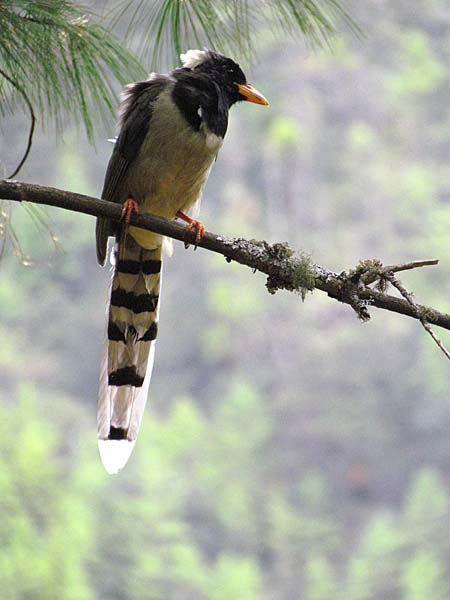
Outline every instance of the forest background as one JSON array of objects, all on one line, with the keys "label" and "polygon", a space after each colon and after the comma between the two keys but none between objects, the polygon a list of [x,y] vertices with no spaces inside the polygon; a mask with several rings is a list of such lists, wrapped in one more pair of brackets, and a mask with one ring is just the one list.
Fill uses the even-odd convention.
[{"label": "forest background", "polygon": [[[205,251],[192,252],[176,242],[174,256],[165,261],[159,336],[148,408],[133,457],[119,477],[107,477],[96,454],[95,411],[109,272],[95,265],[94,219],[53,209],[45,210],[57,244],[19,207],[14,210],[13,226],[23,246],[23,257],[7,250],[0,263],[0,589],[5,600],[173,599],[178,600],[441,600],[450,599],[450,403],[448,362],[415,320],[372,309],[373,320],[362,326],[350,309],[316,292],[305,299],[283,292],[269,296],[262,276]],[[343,29],[326,48],[312,50],[307,44],[273,37],[264,27],[258,33],[257,59],[247,71],[250,79],[272,102],[269,110],[244,105],[233,109],[227,138],[204,193],[201,216],[208,229],[227,235],[287,242],[312,254],[313,260],[339,272],[366,258],[379,258],[386,264],[423,258],[439,258],[441,264],[402,276],[419,301],[450,312],[449,204],[450,92],[450,8],[446,0],[345,2],[345,6],[366,35],[362,39]],[[39,127],[31,155],[19,179],[99,196],[115,127],[97,136],[95,148],[69,123],[57,134]],[[23,149],[29,122],[19,111],[3,120],[1,158],[5,177]]]}]

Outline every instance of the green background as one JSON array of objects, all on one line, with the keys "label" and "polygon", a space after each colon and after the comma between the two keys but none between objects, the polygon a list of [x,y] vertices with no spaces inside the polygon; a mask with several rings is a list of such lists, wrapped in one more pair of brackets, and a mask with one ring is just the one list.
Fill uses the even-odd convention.
[{"label": "green background", "polygon": [[[14,209],[13,226],[23,247],[24,261],[9,248],[0,263],[0,590],[4,600],[135,600],[441,600],[450,599],[450,407],[448,362],[415,320],[373,309],[371,322],[362,326],[350,309],[316,292],[303,302],[293,293],[267,294],[262,276],[213,254],[175,244],[174,257],[165,259],[159,336],[148,407],[136,448],[125,470],[115,477],[106,476],[96,452],[95,411],[109,272],[95,265],[94,219],[53,209],[44,211],[57,242],[22,209]],[[363,40],[344,32],[326,49],[315,51],[286,39],[274,42],[268,31],[260,30],[258,61],[247,76],[272,102],[269,110],[247,104],[233,108],[228,136],[205,190],[201,214],[207,229],[226,235],[281,241],[311,253],[314,261],[338,272],[353,267],[360,259],[378,258],[387,263],[439,257],[440,264],[403,275],[402,280],[420,302],[450,312],[449,241],[450,75],[450,10],[447,0],[377,2],[345,4],[367,36]],[[95,150],[69,126],[60,133],[39,129],[32,154],[19,179],[99,195],[109,154],[112,129],[97,137]],[[19,112],[4,123],[1,155],[6,176],[23,150],[27,120]],[[450,336],[437,332],[448,345]]]}]

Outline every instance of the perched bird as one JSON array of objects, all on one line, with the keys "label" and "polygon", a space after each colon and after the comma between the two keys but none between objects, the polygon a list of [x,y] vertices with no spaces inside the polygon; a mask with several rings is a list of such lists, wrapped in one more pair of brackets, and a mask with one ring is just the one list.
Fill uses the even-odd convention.
[{"label": "perched bird", "polygon": [[229,108],[240,100],[268,106],[265,97],[250,85],[239,65],[229,58],[210,50],[190,50],[180,56],[183,66],[166,75],[152,73],[147,80],[130,84],[123,90],[119,112],[119,132],[107,170],[102,195],[103,199],[123,204],[123,220],[119,225],[105,218],[98,218],[96,228],[97,259],[102,267],[106,260],[108,237],[115,236],[114,265],[110,302],[107,313],[107,333],[101,371],[97,423],[100,455],[107,472],[116,474],[126,463],[133,449],[144,411],[154,358],[154,344],[157,335],[163,236],[129,225],[132,212],[147,212],[171,219],[179,218],[188,223],[187,229],[196,228],[196,240],[200,241],[204,231],[203,224],[185,214],[198,201],[212,165],[222,145],[227,128]]}]

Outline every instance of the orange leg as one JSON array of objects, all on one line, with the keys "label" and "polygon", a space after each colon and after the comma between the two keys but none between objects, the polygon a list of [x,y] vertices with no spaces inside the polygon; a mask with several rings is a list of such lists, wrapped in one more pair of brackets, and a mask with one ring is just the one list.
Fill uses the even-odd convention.
[{"label": "orange leg", "polygon": [[176,214],[177,217],[188,223],[187,228],[186,226],[186,231],[191,231],[194,227],[196,230],[196,237],[195,241],[196,245],[201,241],[204,235],[205,231],[205,227],[201,222],[186,215],[183,212],[179,211]]},{"label": "orange leg", "polygon": [[122,214],[122,219],[125,218],[126,223],[129,224],[130,222],[131,216],[133,212],[137,214],[138,214],[140,210],[138,204],[134,199],[130,198],[123,203]]}]

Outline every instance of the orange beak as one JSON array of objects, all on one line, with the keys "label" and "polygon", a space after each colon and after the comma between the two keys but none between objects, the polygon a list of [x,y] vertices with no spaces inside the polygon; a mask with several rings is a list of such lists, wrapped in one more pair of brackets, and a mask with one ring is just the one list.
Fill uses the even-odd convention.
[{"label": "orange beak", "polygon": [[247,101],[264,106],[268,106],[269,104],[268,100],[257,90],[249,84],[243,85],[238,85],[238,90],[241,95],[245,97]]}]

